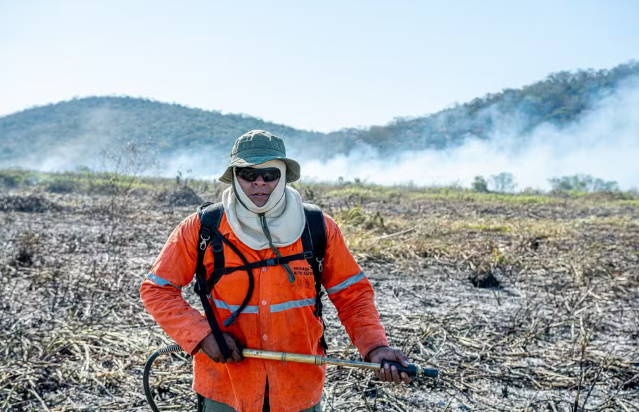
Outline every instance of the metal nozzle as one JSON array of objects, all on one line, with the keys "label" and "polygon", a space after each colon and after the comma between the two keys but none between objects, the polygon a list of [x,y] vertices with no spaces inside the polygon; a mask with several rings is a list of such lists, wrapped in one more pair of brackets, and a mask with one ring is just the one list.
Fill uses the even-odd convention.
[{"label": "metal nozzle", "polygon": [[425,368],[421,368],[417,369],[419,370],[418,376],[421,376],[431,378],[437,378],[438,376],[438,369],[434,368],[429,368],[423,367]]}]

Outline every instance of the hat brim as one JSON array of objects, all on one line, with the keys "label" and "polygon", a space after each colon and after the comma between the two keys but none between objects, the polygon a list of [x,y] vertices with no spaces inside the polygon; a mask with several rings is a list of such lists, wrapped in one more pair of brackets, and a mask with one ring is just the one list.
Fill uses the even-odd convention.
[{"label": "hat brim", "polygon": [[233,177],[233,167],[249,167],[265,163],[272,160],[282,160],[286,165],[287,170],[286,175],[286,183],[291,183],[300,179],[300,165],[294,160],[282,157],[274,156],[252,156],[254,157],[240,158],[236,158],[218,180],[224,183],[231,184]]}]

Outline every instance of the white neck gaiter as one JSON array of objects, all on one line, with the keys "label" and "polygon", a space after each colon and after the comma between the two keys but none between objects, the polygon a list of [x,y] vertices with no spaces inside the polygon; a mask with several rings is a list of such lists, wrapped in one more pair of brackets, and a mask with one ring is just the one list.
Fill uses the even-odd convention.
[{"label": "white neck gaiter", "polygon": [[278,159],[251,167],[258,168],[276,167],[281,171],[281,177],[275,189],[270,195],[266,204],[261,207],[255,205],[236,182],[235,169],[232,186],[224,191],[222,199],[228,222],[238,239],[252,249],[257,250],[269,249],[270,246],[260,221],[259,214],[264,214],[274,247],[283,247],[292,244],[298,240],[302,234],[306,223],[301,197],[297,191],[286,186],[286,164]]}]

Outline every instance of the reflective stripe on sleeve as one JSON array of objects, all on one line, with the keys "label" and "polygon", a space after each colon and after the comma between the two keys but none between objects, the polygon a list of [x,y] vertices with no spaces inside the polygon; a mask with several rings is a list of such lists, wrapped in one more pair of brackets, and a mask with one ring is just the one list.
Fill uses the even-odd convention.
[{"label": "reflective stripe on sleeve", "polygon": [[358,282],[364,278],[365,278],[365,275],[363,271],[362,272],[349,278],[335,286],[328,289],[327,290],[327,294],[332,294],[340,291]]},{"label": "reflective stripe on sleeve", "polygon": [[169,281],[158,276],[152,273],[150,273],[146,275],[145,279],[149,280],[155,284],[162,287],[167,286],[171,286],[181,291],[182,287],[173,284]]}]

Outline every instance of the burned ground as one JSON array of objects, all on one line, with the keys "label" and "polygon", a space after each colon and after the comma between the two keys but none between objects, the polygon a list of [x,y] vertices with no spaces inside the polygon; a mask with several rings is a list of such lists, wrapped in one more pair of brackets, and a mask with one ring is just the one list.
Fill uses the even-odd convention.
[{"label": "burned ground", "polygon": [[[380,315],[392,345],[402,348],[416,363],[440,369],[441,379],[417,381],[399,387],[376,381],[371,373],[329,366],[323,403],[324,411],[515,410],[519,411],[632,410],[639,408],[639,207],[636,201],[617,199],[570,199],[538,196],[484,197],[466,193],[421,193],[417,191],[380,191],[303,186],[300,192],[327,210],[339,222],[348,244],[375,288]],[[144,310],[139,299],[139,285],[173,227],[194,210],[177,202],[161,202],[149,191],[138,191],[119,203],[109,194],[54,193],[35,190],[2,194],[0,221],[0,410],[148,410],[141,384],[143,364],[154,349],[172,343]],[[160,407],[173,410],[194,410],[194,395],[190,388],[190,358],[181,354],[158,358],[152,379]],[[330,303],[325,306],[330,356],[358,359]],[[205,201],[220,193],[218,187],[209,187],[210,191],[196,191]],[[184,290],[185,297],[197,307],[191,287]]]}]

